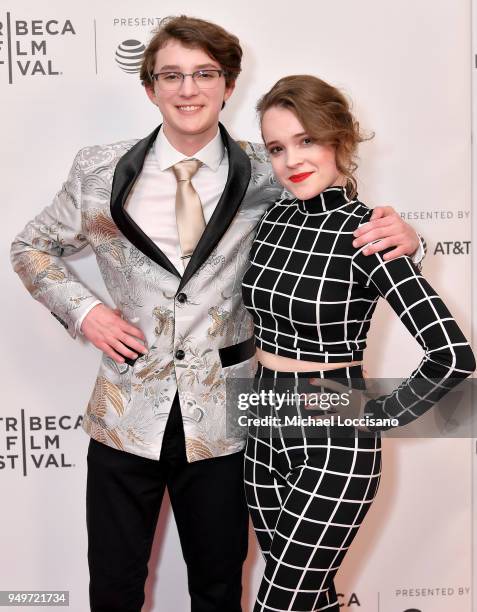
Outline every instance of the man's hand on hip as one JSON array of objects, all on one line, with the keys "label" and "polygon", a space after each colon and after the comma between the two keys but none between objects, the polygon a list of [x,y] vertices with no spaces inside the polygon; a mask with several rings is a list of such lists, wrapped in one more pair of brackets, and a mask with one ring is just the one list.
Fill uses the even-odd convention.
[{"label": "man's hand on hip", "polygon": [[113,310],[103,304],[98,304],[87,314],[81,326],[81,330],[84,336],[97,348],[118,363],[124,363],[124,357],[135,359],[139,354],[143,354],[147,352],[147,348],[139,340],[145,341],[145,337],[143,333],[139,328],[135,327],[122,318],[119,309]]}]

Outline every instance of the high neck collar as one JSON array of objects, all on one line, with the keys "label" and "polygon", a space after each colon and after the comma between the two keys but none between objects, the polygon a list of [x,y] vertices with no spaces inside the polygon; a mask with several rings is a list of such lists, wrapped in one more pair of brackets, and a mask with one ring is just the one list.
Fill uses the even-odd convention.
[{"label": "high neck collar", "polygon": [[310,214],[323,214],[341,208],[354,201],[348,197],[345,187],[339,186],[331,186],[321,192],[316,196],[307,200],[296,200],[298,206],[301,211]]}]

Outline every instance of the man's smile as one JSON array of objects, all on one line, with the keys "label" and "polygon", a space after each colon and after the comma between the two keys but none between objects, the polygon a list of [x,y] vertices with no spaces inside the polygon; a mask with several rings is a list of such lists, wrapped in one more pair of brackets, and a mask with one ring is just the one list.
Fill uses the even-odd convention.
[{"label": "man's smile", "polygon": [[203,105],[177,105],[176,107],[179,111],[188,113],[192,113],[197,111],[203,108]]}]

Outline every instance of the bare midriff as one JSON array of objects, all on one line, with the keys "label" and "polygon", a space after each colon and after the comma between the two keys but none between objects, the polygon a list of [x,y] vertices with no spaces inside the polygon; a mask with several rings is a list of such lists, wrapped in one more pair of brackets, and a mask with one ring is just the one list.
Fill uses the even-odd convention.
[{"label": "bare midriff", "polygon": [[265,367],[272,370],[286,372],[294,372],[299,371],[303,372],[310,371],[323,371],[358,365],[362,365],[362,361],[357,361],[333,363],[326,363],[298,360],[266,352],[259,348],[256,349],[256,359]]}]

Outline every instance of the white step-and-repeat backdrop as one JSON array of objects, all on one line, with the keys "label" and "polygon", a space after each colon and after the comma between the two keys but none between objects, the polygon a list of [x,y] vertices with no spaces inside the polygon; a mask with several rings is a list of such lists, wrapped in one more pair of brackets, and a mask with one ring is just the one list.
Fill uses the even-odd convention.
[{"label": "white step-and-repeat backdrop", "polygon": [[[2,235],[1,299],[3,396],[0,414],[1,549],[0,590],[69,590],[72,612],[88,611],[88,574],[86,557],[85,488],[87,437],[79,427],[101,356],[81,340],[72,341],[55,319],[30,298],[8,264],[9,245],[15,234],[50,200],[66,176],[75,152],[82,146],[145,136],[160,120],[157,109],[148,101],[134,70],[124,71],[115,60],[120,46],[134,59],[150,36],[151,29],[166,15],[183,13],[216,21],[239,36],[245,51],[243,73],[221,119],[236,137],[258,141],[259,131],[253,108],[258,97],[283,74],[314,73],[346,89],[364,128],[374,130],[377,137],[361,147],[360,197],[370,204],[391,203],[428,240],[425,274],[444,298],[467,334],[471,335],[471,0],[333,0],[305,0],[299,4],[276,0],[229,2],[214,0],[117,1],[113,3],[16,0],[0,8],[0,74],[2,106],[0,140]],[[469,612],[472,608],[472,439],[388,439],[384,445],[384,473],[379,495],[337,578],[343,610],[374,612]],[[147,586],[146,612],[187,611],[188,603],[185,570],[172,514],[167,502],[161,512]],[[385,305],[381,305],[372,327],[366,366],[371,376],[407,376],[421,357],[419,348]],[[263,565],[252,535],[245,575],[244,611],[250,610]],[[72,266],[103,300],[109,300],[90,252],[70,259]]]}]

